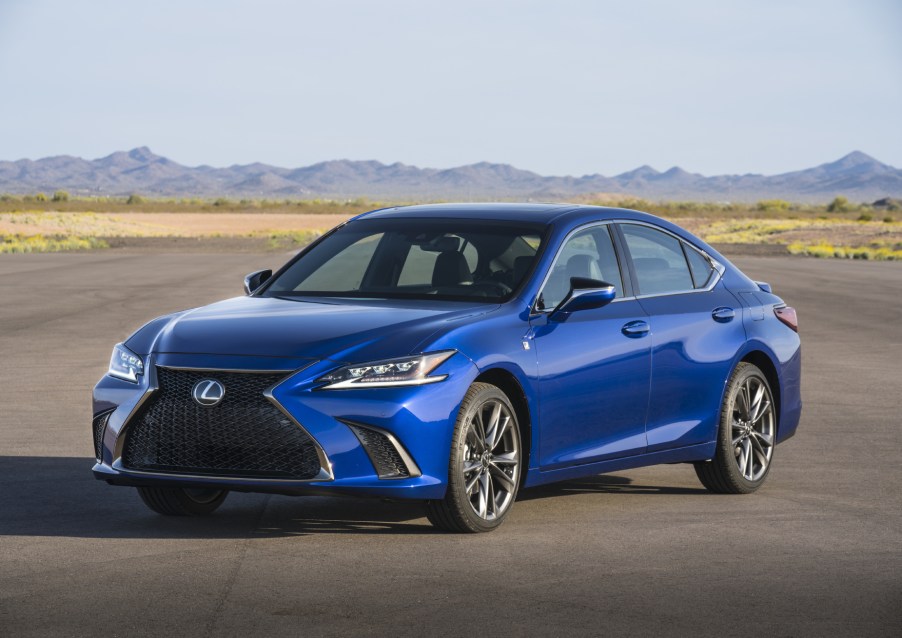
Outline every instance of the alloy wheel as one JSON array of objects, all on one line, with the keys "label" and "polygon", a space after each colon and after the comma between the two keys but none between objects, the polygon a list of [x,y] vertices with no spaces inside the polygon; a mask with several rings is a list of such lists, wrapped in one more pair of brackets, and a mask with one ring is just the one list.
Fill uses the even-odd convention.
[{"label": "alloy wheel", "polygon": [[520,452],[518,438],[512,429],[516,426],[508,407],[499,400],[491,399],[481,404],[472,414],[466,434],[462,470],[467,498],[474,513],[484,521],[492,521],[502,516],[513,502],[519,476]]},{"label": "alloy wheel", "polygon": [[733,398],[732,421],[732,448],[735,461],[741,475],[748,481],[756,481],[762,478],[767,471],[773,452],[775,433],[775,418],[773,398],[766,383],[756,376],[750,376],[737,389]]}]

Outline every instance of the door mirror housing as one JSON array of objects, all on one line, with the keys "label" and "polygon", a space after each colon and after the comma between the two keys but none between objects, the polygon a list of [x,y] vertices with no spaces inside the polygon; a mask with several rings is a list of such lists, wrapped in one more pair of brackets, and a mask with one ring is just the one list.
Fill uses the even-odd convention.
[{"label": "door mirror housing", "polygon": [[273,273],[271,269],[256,271],[249,274],[244,278],[244,289],[246,294],[249,295],[255,291],[264,283],[270,279]]},{"label": "door mirror housing", "polygon": [[608,282],[589,278],[577,277],[570,277],[570,290],[567,295],[554,310],[551,315],[551,319],[561,318],[577,311],[599,308],[605,306],[616,298],[616,287]]}]

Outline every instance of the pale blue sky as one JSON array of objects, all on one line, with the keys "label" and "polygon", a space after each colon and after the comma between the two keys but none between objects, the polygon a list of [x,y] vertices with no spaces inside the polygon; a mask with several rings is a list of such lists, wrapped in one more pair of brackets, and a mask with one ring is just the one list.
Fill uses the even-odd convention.
[{"label": "pale blue sky", "polygon": [[183,164],[226,165],[256,161],[295,167],[329,159],[372,159],[444,168],[485,160],[550,174],[620,173],[646,163],[662,170],[674,165],[702,173],[784,172],[829,161],[857,148],[895,166],[902,166],[902,8],[900,0],[600,1],[431,1],[252,1],[0,0],[0,159],[69,154],[92,158],[142,145]]}]

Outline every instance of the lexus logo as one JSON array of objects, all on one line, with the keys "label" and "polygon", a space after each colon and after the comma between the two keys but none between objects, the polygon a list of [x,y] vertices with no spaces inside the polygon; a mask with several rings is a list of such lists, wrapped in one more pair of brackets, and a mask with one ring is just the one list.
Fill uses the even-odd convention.
[{"label": "lexus logo", "polygon": [[192,395],[195,401],[201,406],[210,407],[214,406],[221,402],[225,393],[225,388],[220,382],[212,379],[202,379],[195,384],[192,390]]}]

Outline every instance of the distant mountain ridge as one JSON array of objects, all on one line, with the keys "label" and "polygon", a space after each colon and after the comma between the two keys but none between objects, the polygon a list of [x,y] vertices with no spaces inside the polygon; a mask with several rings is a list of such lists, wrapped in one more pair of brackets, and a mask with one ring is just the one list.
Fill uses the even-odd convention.
[{"label": "distant mountain ridge", "polygon": [[612,177],[596,174],[580,176],[544,176],[506,164],[484,162],[447,169],[421,168],[400,163],[386,164],[376,161],[332,160],[298,168],[285,168],[258,163],[217,168],[205,165],[192,167],[179,164],[142,147],[91,160],[65,155],[34,160],[0,161],[0,192],[20,194],[64,190],[81,195],[128,195],[134,193],[152,196],[220,196],[253,198],[366,197],[389,199],[456,199],[463,200],[496,199],[530,199],[551,200],[596,193],[619,194],[656,200],[743,201],[776,198],[798,201],[821,202],[842,194],[854,201],[868,201],[884,197],[902,197],[902,170],[883,163],[859,151],[809,169],[768,176],[757,174],[704,176],[675,167],[663,172],[646,165]]}]

